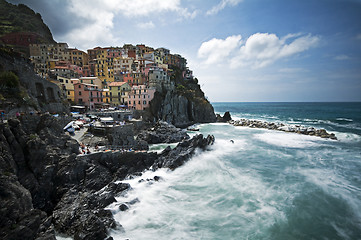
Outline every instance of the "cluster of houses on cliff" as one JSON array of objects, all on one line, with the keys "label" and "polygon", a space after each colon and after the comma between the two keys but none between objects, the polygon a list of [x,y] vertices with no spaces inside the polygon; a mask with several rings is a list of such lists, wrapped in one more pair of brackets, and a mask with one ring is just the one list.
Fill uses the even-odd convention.
[{"label": "cluster of houses on cliff", "polygon": [[139,110],[143,110],[148,107],[150,102],[153,98],[156,91],[160,91],[163,89],[174,89],[174,82],[170,80],[175,68],[182,71],[184,79],[193,79],[192,72],[186,66],[186,59],[177,54],[171,54],[169,49],[161,48],[155,49],[141,44],[135,45],[127,44],[122,47],[109,47],[105,48],[97,47],[86,52],[77,49],[71,48],[65,43],[58,43],[54,44],[29,44],[30,58],[38,75],[39,75],[58,85],[69,102],[73,104],[86,106],[90,110],[107,107],[107,106],[120,107]]}]

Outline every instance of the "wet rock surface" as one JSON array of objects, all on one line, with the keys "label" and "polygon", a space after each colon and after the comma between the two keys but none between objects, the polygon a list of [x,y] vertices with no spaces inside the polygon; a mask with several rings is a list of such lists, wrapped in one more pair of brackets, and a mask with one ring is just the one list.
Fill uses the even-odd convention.
[{"label": "wet rock surface", "polygon": [[[55,231],[72,237],[76,239],[107,239],[109,228],[122,229],[121,224],[115,221],[110,211],[103,209],[115,201],[115,197],[127,191],[131,188],[128,184],[116,182],[132,175],[140,175],[143,171],[151,168],[156,169],[162,167],[173,169],[183,164],[199,149],[205,149],[214,142],[214,137],[198,135],[191,139],[182,141],[176,148],[164,150],[161,154],[142,152],[123,152],[119,151],[111,152],[102,152],[86,155],[78,155],[79,145],[76,141],[63,133],[62,126],[57,119],[49,115],[31,116],[20,120],[14,119],[0,125],[0,221],[0,239],[55,239]],[[132,205],[129,203],[124,203],[128,207]],[[155,178],[154,182],[161,178]]]}]

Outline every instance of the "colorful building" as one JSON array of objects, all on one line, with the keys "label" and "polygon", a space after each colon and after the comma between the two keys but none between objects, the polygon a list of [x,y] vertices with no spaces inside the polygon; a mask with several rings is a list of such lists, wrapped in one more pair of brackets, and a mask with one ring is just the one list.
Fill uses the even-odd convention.
[{"label": "colorful building", "polygon": [[89,61],[88,54],[83,51],[76,49],[68,49],[69,55],[69,62],[72,64],[82,67],[85,65],[88,65],[88,59]]},{"label": "colorful building", "polygon": [[142,110],[144,110],[150,106],[150,101],[154,98],[155,88],[149,87],[144,86],[146,85],[140,85],[138,86],[133,86],[131,91],[129,92],[128,105],[129,109]]},{"label": "colorful building", "polygon": [[81,105],[88,107],[88,109],[93,110],[97,108],[99,108],[103,106],[103,97],[102,93],[103,93],[102,89],[99,89],[97,85],[78,82],[74,84],[74,95],[75,103]]},{"label": "colorful building", "polygon": [[64,94],[69,102],[74,102],[74,83],[77,83],[73,81],[73,79],[66,78],[58,76],[57,75],[57,80],[59,84],[58,84],[62,90]]},{"label": "colorful building", "polygon": [[110,102],[113,106],[126,105],[128,105],[129,91],[130,93],[131,89],[130,85],[126,82],[113,82],[108,85],[109,88]]}]

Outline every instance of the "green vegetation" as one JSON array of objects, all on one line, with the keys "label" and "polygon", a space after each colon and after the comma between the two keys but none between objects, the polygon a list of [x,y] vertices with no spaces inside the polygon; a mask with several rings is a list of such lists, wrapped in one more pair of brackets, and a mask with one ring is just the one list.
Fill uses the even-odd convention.
[{"label": "green vegetation", "polygon": [[0,86],[7,88],[13,89],[14,88],[19,88],[20,84],[19,79],[17,75],[14,74],[16,73],[6,71],[1,73],[0,74]]}]

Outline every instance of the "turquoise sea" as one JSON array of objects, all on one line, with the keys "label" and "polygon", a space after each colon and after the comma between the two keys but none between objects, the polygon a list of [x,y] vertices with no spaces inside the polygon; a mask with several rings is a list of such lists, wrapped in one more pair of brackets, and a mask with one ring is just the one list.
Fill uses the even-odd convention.
[{"label": "turquoise sea", "polygon": [[[217,113],[230,112],[233,119],[245,118],[322,128],[337,135],[337,141],[315,137],[262,129],[256,129],[245,127],[235,127],[225,123],[203,124],[197,126],[204,135],[212,134],[216,137],[216,141],[209,151],[198,153],[183,166],[173,171],[162,169],[155,172],[146,172],[139,178],[128,180],[134,188],[125,195],[118,198],[118,202],[108,207],[113,210],[115,218],[123,225],[125,232],[117,231],[110,232],[115,239],[246,239],[361,239],[361,103],[212,103]],[[135,199],[139,200],[126,212],[117,211],[119,203],[127,202]],[[162,181],[153,183],[138,180],[150,178],[156,175],[162,177]]]}]

